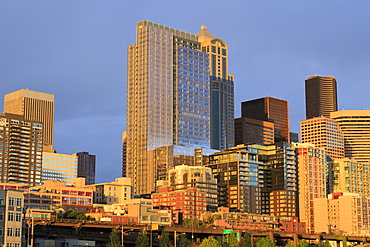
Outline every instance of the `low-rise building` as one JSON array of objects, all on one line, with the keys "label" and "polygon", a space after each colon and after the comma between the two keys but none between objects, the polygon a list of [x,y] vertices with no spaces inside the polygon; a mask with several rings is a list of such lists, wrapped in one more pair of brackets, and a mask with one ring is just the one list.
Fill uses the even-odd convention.
[{"label": "low-rise building", "polygon": [[122,204],[127,200],[133,198],[133,188],[131,178],[123,177],[120,178],[116,178],[115,181],[111,182],[96,184],[88,185],[89,188],[93,189],[94,193],[94,203],[101,204]]}]

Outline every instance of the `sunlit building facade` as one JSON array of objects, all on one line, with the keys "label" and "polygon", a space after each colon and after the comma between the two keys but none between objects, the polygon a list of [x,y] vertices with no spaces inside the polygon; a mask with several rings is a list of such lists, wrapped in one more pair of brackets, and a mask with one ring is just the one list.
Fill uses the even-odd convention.
[{"label": "sunlit building facade", "polygon": [[342,132],[336,120],[326,117],[314,117],[300,122],[301,140],[302,143],[309,143],[313,144],[317,147],[321,147],[325,149],[326,155],[333,159],[337,159],[344,158],[344,137]]},{"label": "sunlit building facade", "polygon": [[332,167],[332,175],[333,179],[332,184],[332,193],[339,192],[357,193],[361,196],[370,197],[370,185],[369,164],[356,161],[355,159],[344,158],[342,159],[334,159],[331,163],[330,167]]},{"label": "sunlit building facade", "polygon": [[362,163],[369,163],[370,161],[370,110],[343,110],[330,113],[330,118],[336,120],[343,134],[344,138],[344,143],[345,157],[349,158],[353,158]]},{"label": "sunlit building facade", "polygon": [[298,171],[298,202],[299,220],[306,223],[308,233],[315,232],[314,219],[313,199],[318,198],[326,198],[326,170],[326,155],[324,149],[316,147],[312,144],[302,143],[295,143],[291,145],[296,148],[296,152]]},{"label": "sunlit building facade", "polygon": [[315,231],[317,233],[325,232],[331,234],[329,233],[341,232],[341,234],[362,235],[368,234],[370,230],[370,197],[364,197],[354,193],[347,193],[340,192],[331,194],[326,198],[320,198],[314,199]]},{"label": "sunlit building facade", "polygon": [[234,76],[228,73],[228,45],[222,40],[217,38],[207,30],[207,26],[202,25],[200,30],[197,34],[198,40],[201,44],[203,51],[209,54],[210,68],[211,98],[211,148],[223,151],[229,147],[234,146]]},{"label": "sunlit building facade", "polygon": [[24,120],[30,121],[41,122],[43,125],[44,147],[44,151],[51,152],[53,151],[54,129],[54,95],[46,93],[35,91],[27,89],[23,89],[4,95],[4,112],[7,113],[15,114],[24,116]]},{"label": "sunlit building facade", "polygon": [[316,75],[309,77],[305,80],[305,87],[306,109],[306,119],[317,117],[330,117],[330,112],[337,111],[337,84],[336,79],[332,76],[325,77]]},{"label": "sunlit building facade", "polygon": [[59,181],[68,184],[72,184],[75,178],[77,178],[78,164],[78,158],[76,154],[68,155],[70,154],[51,153],[47,152],[43,152],[43,158],[42,163],[43,161],[42,172],[42,181],[51,180]]},{"label": "sunlit building facade", "polygon": [[262,208],[261,203],[261,192],[264,185],[264,164],[258,158],[258,151],[256,148],[243,145],[239,145],[223,152],[216,153],[210,156],[210,164],[208,165],[212,170],[214,175],[218,181],[218,186],[219,194],[218,201],[219,207],[228,207],[231,212],[237,212],[260,213]]},{"label": "sunlit building facade", "polygon": [[197,166],[180,165],[168,170],[167,180],[159,181],[157,182],[162,184],[159,187],[158,192],[152,195],[153,203],[153,207],[165,208],[181,212],[182,216],[182,219],[195,217],[200,218],[205,212],[215,212],[218,205],[218,200],[217,181],[209,167]]},{"label": "sunlit building facade", "polygon": [[242,102],[242,112],[241,116],[243,117],[272,122],[274,123],[274,143],[281,142],[290,142],[290,133],[289,116],[288,103],[287,101],[270,97],[265,97],[257,99]]},{"label": "sunlit building facade", "polygon": [[256,143],[259,144],[274,144],[274,123],[272,122],[255,119],[244,117],[235,119],[235,145]]},{"label": "sunlit building facade", "polygon": [[24,116],[6,113],[5,113],[0,115],[0,182],[5,183],[20,183],[32,185],[36,185],[41,184],[42,161],[43,143],[43,125],[41,122],[25,120]]},{"label": "sunlit building facade", "polygon": [[296,217],[298,212],[296,203],[297,199],[297,188],[298,184],[297,169],[298,171],[295,153],[295,148],[288,143],[282,142],[273,144],[265,145],[253,144],[252,146],[258,149],[258,160],[263,162],[264,175],[263,176],[264,186],[261,188],[262,214],[269,214],[276,217]]},{"label": "sunlit building facade", "polygon": [[136,194],[150,193],[154,188],[154,183],[148,183],[147,178],[152,177],[157,167],[148,166],[148,151],[162,146],[179,145],[197,148],[210,148],[210,82],[209,55],[201,50],[201,46],[196,35],[148,21],[142,21],[137,24],[136,44],[129,46],[128,51],[127,121],[127,157],[126,161],[127,171],[127,176],[132,178]]}]

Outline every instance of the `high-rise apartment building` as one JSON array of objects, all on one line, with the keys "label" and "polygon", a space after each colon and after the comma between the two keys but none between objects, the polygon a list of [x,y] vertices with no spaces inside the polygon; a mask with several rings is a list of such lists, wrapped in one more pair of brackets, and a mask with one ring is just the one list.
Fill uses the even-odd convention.
[{"label": "high-rise apartment building", "polygon": [[317,147],[325,149],[326,155],[333,159],[337,159],[344,158],[344,137],[342,132],[337,122],[333,119],[325,117],[314,117],[300,122],[301,142],[304,143],[309,143],[313,144]]},{"label": "high-rise apartment building", "polygon": [[41,183],[42,160],[43,144],[43,126],[42,122],[26,120],[24,116],[6,113],[0,115],[0,182],[5,183],[22,183],[32,185],[37,185]]},{"label": "high-rise apartment building", "polygon": [[209,59],[211,86],[211,148],[223,151],[229,147],[234,146],[234,76],[228,73],[228,45],[222,40],[217,38],[207,30],[207,26],[201,25],[201,31],[197,32],[198,40],[201,44],[203,51],[209,54]]},{"label": "high-rise apartment building", "polygon": [[210,156],[210,163],[209,165],[218,181],[218,186],[219,194],[218,201],[219,207],[228,207],[233,212],[261,213],[261,190],[264,185],[263,176],[264,178],[264,164],[258,158],[258,150],[255,148],[243,145],[239,145],[223,152],[216,153]]},{"label": "high-rise apartment building", "polygon": [[46,93],[34,91],[26,89],[23,89],[4,95],[4,112],[7,113],[15,114],[24,116],[24,120],[39,122],[43,123],[44,151],[51,152],[53,151],[54,127],[54,95]]},{"label": "high-rise apartment building", "polygon": [[129,46],[128,51],[127,122],[127,176],[132,178],[136,194],[150,193],[154,189],[154,184],[147,181],[148,177],[154,177],[156,167],[148,166],[148,151],[160,147],[174,145],[197,148],[210,148],[211,129],[210,74],[210,65],[209,54],[203,51],[197,35],[189,33],[148,21],[142,21],[137,24],[136,44]]},{"label": "high-rise apartment building", "polygon": [[298,204],[299,220],[306,223],[308,233],[315,232],[313,206],[313,198],[326,198],[326,161],[325,151],[321,148],[315,147],[315,145],[306,143],[295,143],[291,145],[296,149],[296,153],[298,168]]},{"label": "high-rise apartment building", "polygon": [[0,232],[1,230],[0,240],[1,246],[8,246],[21,247],[22,241],[22,237],[25,237],[24,231],[22,235],[23,225],[23,215],[22,211],[24,204],[23,205],[24,200],[23,191],[11,190],[0,190],[0,218],[1,216],[0,225]]},{"label": "high-rise apartment building", "polygon": [[42,182],[49,180],[53,180],[63,182],[69,185],[71,185],[76,178],[77,178],[78,158],[76,154],[69,155],[69,154],[52,153],[48,152],[43,152],[42,159]]},{"label": "high-rise apartment building", "polygon": [[96,156],[88,153],[89,152],[78,152],[80,153],[76,153],[78,160],[78,166],[77,177],[84,177],[86,182],[85,181],[86,185],[95,184],[95,180],[96,160]]},{"label": "high-rise apartment building", "polygon": [[289,120],[288,103],[287,101],[274,98],[270,97],[265,97],[263,98],[242,102],[242,117],[250,118],[265,121],[274,122],[274,143],[281,142],[290,142],[290,129]]},{"label": "high-rise apartment building", "polygon": [[369,174],[370,168],[368,163],[360,163],[353,159],[344,158],[342,159],[334,159],[330,164],[333,181],[329,181],[332,183],[332,193],[341,192],[356,193],[362,196],[370,197],[370,176]]},{"label": "high-rise apartment building", "polygon": [[266,145],[260,145],[256,144],[250,145],[258,149],[258,160],[264,163],[264,173],[263,177],[264,185],[261,189],[261,202],[262,200],[261,210],[263,214],[269,214],[276,217],[293,217],[297,216],[297,208],[296,204],[298,180],[297,175],[297,164],[295,154],[295,149],[289,144],[284,142]]},{"label": "high-rise apartment building", "polygon": [[345,157],[349,158],[353,158],[362,163],[369,163],[370,161],[370,110],[343,110],[330,113],[330,118],[334,119],[338,124],[343,134],[344,138],[344,143]]},{"label": "high-rise apartment building", "polygon": [[323,116],[326,117],[330,117],[330,112],[337,111],[337,86],[336,79],[332,76],[324,77],[316,75],[309,77],[305,81],[305,86],[306,108],[306,119],[314,117],[319,117]]}]

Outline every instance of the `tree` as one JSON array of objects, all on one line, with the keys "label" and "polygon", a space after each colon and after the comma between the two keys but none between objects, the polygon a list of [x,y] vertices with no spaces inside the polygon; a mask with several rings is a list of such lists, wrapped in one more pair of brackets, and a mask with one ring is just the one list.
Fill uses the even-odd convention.
[{"label": "tree", "polygon": [[178,240],[178,246],[181,247],[189,247],[190,245],[190,241],[186,236],[186,234],[180,234]]},{"label": "tree", "polygon": [[119,236],[116,229],[113,229],[110,235],[110,240],[108,244],[108,247],[122,247]]},{"label": "tree", "polygon": [[224,241],[227,247],[236,247],[238,245],[238,241],[235,233],[230,233],[225,236],[225,241]]},{"label": "tree", "polygon": [[138,247],[148,247],[149,245],[149,236],[148,238],[146,231],[145,233],[144,231],[140,233],[135,242],[135,246]]},{"label": "tree", "polygon": [[342,236],[342,245],[343,247],[347,247],[347,237],[346,236]]},{"label": "tree", "polygon": [[162,247],[172,247],[172,246],[170,242],[169,233],[167,231],[163,230],[162,231],[161,238],[159,240],[159,246]]},{"label": "tree", "polygon": [[309,247],[309,243],[305,240],[303,239],[299,241],[297,246],[300,247]]},{"label": "tree", "polygon": [[209,237],[204,239],[203,239],[200,246],[198,247],[221,247],[221,245],[216,239]]},{"label": "tree", "polygon": [[251,240],[251,235],[248,233],[244,233],[243,237],[240,242],[239,246],[242,247],[252,247]]},{"label": "tree", "polygon": [[[331,246],[328,240],[326,240],[319,246],[324,247],[330,247]],[[343,244],[343,246],[344,246],[344,245]]]},{"label": "tree", "polygon": [[275,243],[267,236],[268,237],[261,238],[256,244],[257,247],[275,247]]},{"label": "tree", "polygon": [[288,241],[286,245],[284,246],[287,247],[294,247],[294,243],[292,241]]}]

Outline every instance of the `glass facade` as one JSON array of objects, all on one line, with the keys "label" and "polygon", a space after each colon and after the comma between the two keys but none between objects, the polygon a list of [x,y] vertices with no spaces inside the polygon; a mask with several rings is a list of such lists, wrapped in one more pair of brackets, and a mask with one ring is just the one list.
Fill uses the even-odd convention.
[{"label": "glass facade", "polygon": [[147,21],[137,23],[137,31],[136,44],[129,46],[128,51],[127,117],[127,143],[126,150],[127,177],[131,177],[135,186],[135,194],[141,194],[153,192],[158,167],[151,160],[156,159],[155,152],[149,152],[161,147],[179,145],[194,148],[210,148],[210,82],[208,54],[201,51],[201,46],[196,35]]},{"label": "glass facade", "polygon": [[199,40],[202,45],[202,50],[210,55],[209,61],[210,61],[211,106],[211,149],[225,150],[230,147],[234,147],[234,79],[233,75],[228,74],[228,48],[225,42],[215,37],[208,31],[206,26],[202,26],[202,30],[197,33]]},{"label": "glass facade", "polygon": [[186,47],[178,46],[177,57],[177,84],[176,111],[177,115],[175,128],[177,132],[175,136],[175,144],[193,147],[195,148],[210,147],[210,100],[209,77],[209,69],[208,54]]}]

